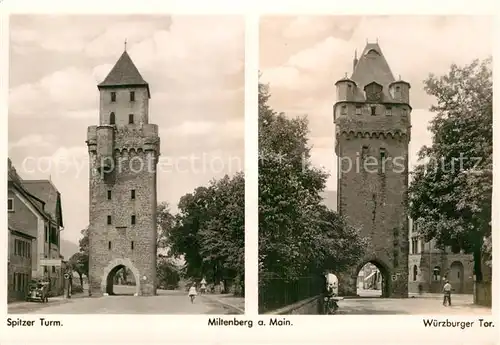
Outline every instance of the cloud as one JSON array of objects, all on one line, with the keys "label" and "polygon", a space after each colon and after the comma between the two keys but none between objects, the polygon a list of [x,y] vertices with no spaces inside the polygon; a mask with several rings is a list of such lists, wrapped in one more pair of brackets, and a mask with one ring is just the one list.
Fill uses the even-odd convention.
[{"label": "cloud", "polygon": [[[238,119],[225,122],[207,121],[202,120],[200,121],[186,121],[176,126],[164,129],[160,129],[160,133],[161,137],[166,137],[170,138],[174,137],[178,140],[185,140],[190,141],[195,140],[199,140],[203,138],[202,145],[207,145],[207,138],[214,138],[216,143],[220,143],[221,140],[239,139],[243,140],[244,136],[244,119]],[[214,140],[211,140],[212,144]]]},{"label": "cloud", "polygon": [[286,64],[295,67],[312,72],[328,70],[334,63],[333,56],[336,59],[341,59],[347,56],[351,56],[352,52],[349,49],[349,45],[346,41],[331,37],[327,37],[327,38],[311,47],[297,53],[289,58]]},{"label": "cloud", "polygon": [[[310,45],[290,56],[282,66],[266,66],[266,52],[261,52],[264,56],[262,70],[267,72],[266,80],[276,87],[296,90],[303,81],[307,81],[307,87],[312,87],[314,90],[332,85],[335,81],[352,72],[352,59],[356,50],[360,53],[367,39],[372,42],[378,40],[394,74],[401,76],[422,92],[422,80],[430,73],[444,73],[452,63],[463,64],[469,63],[475,58],[485,58],[492,53],[492,19],[484,17],[388,16],[380,17],[376,16],[363,18],[353,17],[320,17],[314,20],[297,18],[291,25],[311,26],[310,31],[306,28],[304,36],[297,35],[295,41]],[[326,37],[309,39],[309,32],[326,26],[327,21],[334,24],[336,28]],[[337,30],[353,30],[348,39],[343,39]],[[276,53],[268,51],[269,60]],[[429,104],[421,103],[416,105],[427,107]],[[418,94],[415,98],[422,102],[421,98]],[[264,36],[266,32],[265,26],[262,30]],[[463,27],[469,28],[463,33]],[[273,47],[281,47],[280,43]]]},{"label": "cloud", "polygon": [[[84,49],[85,54],[90,57],[107,57],[116,55],[116,52],[122,51],[125,47],[125,39],[127,43],[127,47],[130,47],[137,43],[141,42],[151,36],[158,28],[157,23],[145,20],[141,21],[129,22],[119,22],[114,24],[107,28],[105,32],[88,43]],[[136,29],[140,27],[140,30]]]},{"label": "cloud", "polygon": [[[237,17],[221,17],[217,19],[213,17],[174,17],[168,31],[164,30],[157,31],[144,40],[130,47],[130,53],[139,68],[153,71],[182,84],[188,83],[192,86],[199,86],[199,79],[211,79],[211,85],[202,85],[202,87],[217,87],[223,80],[224,76],[239,73],[244,67],[244,29],[243,22]],[[201,38],[204,44],[199,44]],[[234,47],[229,51],[227,47]]]},{"label": "cloud", "polygon": [[300,90],[304,88],[313,87],[315,82],[307,76],[302,74],[297,68],[288,66],[278,66],[280,67],[266,68],[262,69],[262,75],[260,79],[262,83],[269,83],[272,89],[277,88],[285,88],[293,90]]},{"label": "cloud", "polygon": [[333,174],[328,181],[328,188],[336,189],[336,165],[334,149],[334,126],[332,116],[332,108],[335,101],[335,81],[352,73],[352,62],[355,50],[360,54],[367,40],[373,42],[378,41],[395,77],[399,75],[411,84],[412,116],[412,136],[409,148],[410,167],[414,166],[419,148],[431,143],[431,135],[427,128],[434,115],[427,110],[435,100],[423,91],[423,81],[431,72],[440,75],[447,73],[452,63],[464,65],[477,58],[484,58],[492,54],[492,17],[452,16],[407,16],[325,17],[297,17],[272,21],[268,19],[261,22],[261,35],[265,40],[260,51],[260,69],[263,73],[261,81],[270,83],[270,105],[277,111],[282,111],[291,117],[307,114],[309,121],[311,152],[313,164],[324,167]]},{"label": "cloud", "polygon": [[77,111],[97,105],[96,81],[90,70],[86,71],[72,67],[66,69],[57,71],[46,76],[36,83],[23,84],[10,90],[9,97],[9,108],[10,112],[22,117],[33,117],[58,116],[62,113]]},{"label": "cloud", "polygon": [[[159,125],[161,142],[161,157],[182,160],[191,155],[207,158],[197,163],[197,171],[171,171],[158,173],[158,199],[177,204],[178,198],[197,187],[234,169],[228,165],[232,158],[243,162],[244,152],[244,21],[242,17],[213,16],[70,16],[26,16],[11,17],[11,65],[9,104],[9,138],[15,147],[9,154],[16,165],[21,167],[27,157],[31,159],[25,167],[32,172],[25,172],[26,178],[46,178],[50,175],[63,196],[63,209],[65,214],[66,238],[78,238],[80,229],[88,224],[88,215],[81,210],[88,209],[88,154],[85,139],[87,126],[98,124],[99,114],[99,93],[96,86],[106,77],[123,51],[125,38],[127,41],[127,51],[151,89],[152,95],[149,105],[149,120]],[[44,133],[55,133],[52,146],[47,146],[34,137],[29,140],[23,137],[33,134],[45,137]]]},{"label": "cloud", "polygon": [[317,35],[323,33],[328,30],[331,26],[331,22],[325,20],[320,17],[310,16],[300,16],[290,22],[290,24],[284,28],[283,33],[284,38],[295,38],[299,37],[303,38]]},{"label": "cloud", "polygon": [[[244,59],[244,26],[239,17],[180,17],[174,19],[168,30],[155,30],[158,24],[138,21],[130,23],[119,22],[111,22],[106,30],[88,43],[89,35],[81,33],[74,39],[79,42],[86,42],[84,53],[91,57],[118,56],[123,48],[123,40],[116,37],[125,35],[129,41],[128,51],[143,76],[151,85],[153,92],[157,92],[168,101],[171,97],[175,101],[200,102],[205,99],[208,103],[242,96]],[[23,117],[46,117],[75,116],[89,109],[98,108],[98,96],[96,85],[103,80],[110,71],[115,61],[111,63],[99,64],[82,68],[69,66],[46,75],[37,82],[23,84],[11,89],[9,101],[11,113]],[[30,30],[17,28],[12,31],[12,40],[19,44],[37,44],[61,37],[58,33],[46,38]],[[234,75],[239,75],[235,86]],[[164,101],[155,96],[154,101]],[[202,37],[204,44],[199,44]]]},{"label": "cloud", "polygon": [[15,142],[9,144],[9,150],[16,148],[21,148],[34,146],[39,147],[49,147],[53,146],[56,138],[54,135],[43,136],[38,134],[31,134],[21,138],[21,139]]}]

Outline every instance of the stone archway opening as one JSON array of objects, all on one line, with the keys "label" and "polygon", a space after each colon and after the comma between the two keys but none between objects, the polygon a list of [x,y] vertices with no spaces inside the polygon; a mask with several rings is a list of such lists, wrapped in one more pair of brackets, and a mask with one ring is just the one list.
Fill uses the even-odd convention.
[{"label": "stone archway opening", "polygon": [[108,295],[120,295],[139,296],[141,291],[140,286],[140,279],[139,272],[129,259],[114,259],[108,264],[103,273],[101,284],[101,291],[105,292]]},{"label": "stone archway opening", "polygon": [[388,271],[384,267],[384,266],[375,261],[370,261],[362,265],[357,274],[356,291],[357,295],[361,297],[389,297],[389,282]]},{"label": "stone archway opening", "polygon": [[128,295],[132,296],[136,294],[136,285],[139,283],[135,281],[134,273],[128,268],[124,265],[118,265],[111,270],[108,275],[106,279],[106,293],[111,296],[112,295],[119,295],[124,296]]}]

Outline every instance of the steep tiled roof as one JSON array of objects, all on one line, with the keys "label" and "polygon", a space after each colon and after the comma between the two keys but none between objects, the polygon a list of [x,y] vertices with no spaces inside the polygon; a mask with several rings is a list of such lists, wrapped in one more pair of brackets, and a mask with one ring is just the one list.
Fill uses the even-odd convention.
[{"label": "steep tiled roof", "polygon": [[361,89],[371,82],[375,81],[380,84],[385,88],[392,82],[395,81],[394,77],[378,43],[367,43],[354,69],[351,79],[355,81]]},{"label": "steep tiled roof", "polygon": [[59,224],[63,227],[61,204],[61,200],[60,193],[50,180],[24,180],[23,185],[28,191],[31,194],[45,202],[45,211],[51,215],[54,220],[59,220]]},{"label": "steep tiled roof", "polygon": [[8,157],[8,183],[9,189],[12,185],[12,187],[19,191],[35,208],[42,216],[48,219],[48,216],[45,210],[45,202],[30,193],[24,184],[24,182],[18,174],[11,161]]},{"label": "steep tiled roof", "polygon": [[97,86],[100,87],[127,86],[138,86],[142,85],[147,87],[148,83],[143,79],[137,68],[126,51],[125,50],[118,60],[115,65],[105,79]]},{"label": "steep tiled roof", "polygon": [[354,91],[355,95],[354,96],[355,100],[362,102],[366,100],[364,91],[364,87],[370,83],[375,82],[383,86],[383,90],[382,101],[390,103],[395,101],[389,93],[389,85],[396,80],[395,79],[378,43],[367,43],[361,55],[354,68],[351,78],[357,85],[357,87]]}]

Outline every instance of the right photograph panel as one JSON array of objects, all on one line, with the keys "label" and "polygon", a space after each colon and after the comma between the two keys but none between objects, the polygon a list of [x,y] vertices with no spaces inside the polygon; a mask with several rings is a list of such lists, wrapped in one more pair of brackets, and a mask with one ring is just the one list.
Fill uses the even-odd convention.
[{"label": "right photograph panel", "polygon": [[485,16],[327,16],[304,17],[269,16],[260,18],[259,108],[259,314],[491,314],[491,268],[492,142],[492,51],[493,19]]}]

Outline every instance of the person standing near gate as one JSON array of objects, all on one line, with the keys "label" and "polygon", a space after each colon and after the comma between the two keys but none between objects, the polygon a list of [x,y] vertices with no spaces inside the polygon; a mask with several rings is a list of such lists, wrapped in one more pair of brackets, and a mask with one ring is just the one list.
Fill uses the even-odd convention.
[{"label": "person standing near gate", "polygon": [[443,287],[443,291],[444,295],[443,300],[443,306],[446,306],[446,302],[448,302],[448,306],[451,306],[451,293],[452,287],[448,280],[446,280],[446,282],[444,286]]}]

